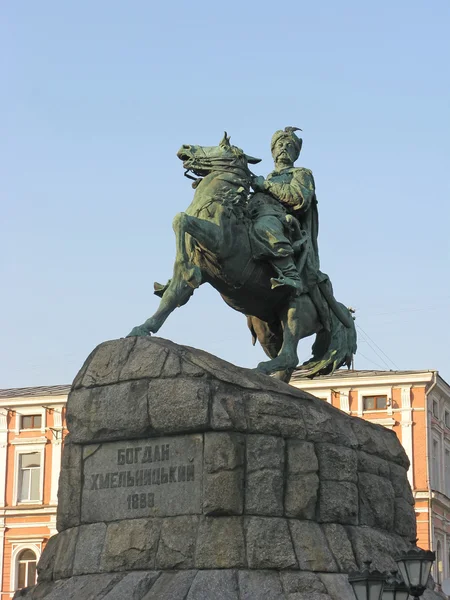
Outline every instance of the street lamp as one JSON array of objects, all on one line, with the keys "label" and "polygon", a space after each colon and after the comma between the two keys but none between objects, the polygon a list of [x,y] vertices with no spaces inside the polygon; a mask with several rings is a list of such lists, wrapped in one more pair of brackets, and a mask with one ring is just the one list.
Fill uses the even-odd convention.
[{"label": "street lamp", "polygon": [[375,570],[370,572],[370,567],[371,561],[364,561],[365,569],[361,572],[354,572],[349,574],[348,579],[352,587],[357,600],[382,600],[382,595],[385,582],[385,574]]},{"label": "street lamp", "polygon": [[391,576],[387,578],[383,591],[382,600],[407,600],[409,596],[409,592],[408,588],[404,582],[398,574],[394,572]]},{"label": "street lamp", "polygon": [[416,546],[396,559],[400,572],[407,587],[411,595],[415,598],[419,598],[424,592],[426,588],[432,565],[435,559],[435,552],[422,550]]}]

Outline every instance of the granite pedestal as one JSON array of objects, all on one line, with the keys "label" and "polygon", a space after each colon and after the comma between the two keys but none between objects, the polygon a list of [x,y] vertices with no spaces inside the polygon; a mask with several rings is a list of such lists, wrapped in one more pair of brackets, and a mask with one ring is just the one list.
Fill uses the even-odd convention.
[{"label": "granite pedestal", "polygon": [[67,405],[68,436],[65,444],[59,488],[58,534],[50,540],[38,565],[38,585],[15,595],[26,600],[210,600],[355,600],[345,574],[371,559],[373,568],[385,571],[395,569],[395,556],[408,548],[416,532],[414,503],[407,477],[408,459],[394,432],[345,414],[321,400],[281,382],[249,370],[238,368],[209,354],[158,338],[128,338],[100,344],[90,355],[74,381]]}]

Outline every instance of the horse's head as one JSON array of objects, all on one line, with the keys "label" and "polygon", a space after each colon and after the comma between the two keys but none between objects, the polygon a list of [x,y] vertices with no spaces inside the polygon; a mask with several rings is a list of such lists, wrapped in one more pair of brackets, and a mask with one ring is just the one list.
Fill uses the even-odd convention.
[{"label": "horse's head", "polygon": [[248,163],[253,164],[259,163],[261,159],[255,158],[246,154],[239,148],[230,144],[230,138],[225,131],[224,136],[218,146],[213,146],[209,147],[190,145],[183,145],[177,153],[178,158],[183,161],[183,166],[186,170],[186,172],[191,171],[201,178],[215,171],[224,171],[238,168],[248,171]]}]

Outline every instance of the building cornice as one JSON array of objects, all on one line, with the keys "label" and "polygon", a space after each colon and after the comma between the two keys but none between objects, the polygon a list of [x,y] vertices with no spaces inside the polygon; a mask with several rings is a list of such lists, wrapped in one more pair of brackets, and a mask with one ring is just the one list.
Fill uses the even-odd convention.
[{"label": "building cornice", "polygon": [[[389,385],[394,386],[408,384],[421,384],[425,385],[433,380],[434,371],[426,371],[422,372],[401,374],[397,373],[391,373],[362,376],[334,377],[322,377],[312,380],[298,379],[292,378],[291,385],[306,390],[325,389],[332,388],[339,392],[339,388],[355,388],[366,387],[377,385]],[[445,381],[438,377],[438,381],[440,380],[446,385]],[[450,396],[450,387],[446,386],[448,387]]]}]

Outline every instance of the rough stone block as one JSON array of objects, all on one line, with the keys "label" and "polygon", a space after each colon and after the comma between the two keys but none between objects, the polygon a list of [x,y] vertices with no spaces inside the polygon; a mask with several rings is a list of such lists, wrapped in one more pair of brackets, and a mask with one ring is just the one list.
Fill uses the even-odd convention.
[{"label": "rough stone block", "polygon": [[306,432],[302,414],[301,406],[299,402],[291,398],[279,395],[264,393],[246,394],[245,400],[247,411],[247,419],[248,431],[252,433],[262,433],[276,435],[284,437],[296,437],[302,439],[306,437]]},{"label": "rough stone block", "polygon": [[249,568],[254,569],[278,569],[297,568],[297,563],[288,526],[287,520],[278,518],[249,517],[245,519],[246,527],[247,558]]},{"label": "rough stone block", "polygon": [[284,442],[281,437],[266,435],[254,435],[247,435],[247,472],[250,473],[264,469],[272,469],[282,471],[284,467]]},{"label": "rough stone block", "polygon": [[410,484],[408,479],[407,472],[405,468],[393,463],[390,463],[390,470],[389,477],[394,489],[395,496],[401,498],[402,498],[412,505],[415,503],[413,495]]},{"label": "rough stone block", "polygon": [[57,528],[59,532],[69,528],[78,526],[81,522],[81,500],[82,478],[82,447],[76,444],[69,443],[66,437],[66,443],[63,450],[62,461],[62,466],[59,478],[57,518]]},{"label": "rough stone block", "polygon": [[37,567],[38,576],[40,582],[51,581],[53,578],[54,563],[58,552],[58,546],[60,539],[60,535],[54,535],[49,539],[39,560]]},{"label": "rough stone block", "polygon": [[238,571],[238,580],[241,600],[285,600],[281,585],[280,577],[278,573],[273,571]]},{"label": "rough stone block", "polygon": [[293,517],[306,520],[315,518],[318,500],[319,478],[316,473],[308,473],[304,474],[288,475],[286,487],[285,504],[285,514],[289,517]]},{"label": "rough stone block", "polygon": [[234,471],[223,471],[210,474],[205,474],[204,479],[203,504],[203,513],[207,515],[239,515],[243,513],[244,497],[244,492],[243,469],[240,468]]},{"label": "rough stone block", "polygon": [[194,567],[194,555],[199,523],[199,517],[195,516],[180,516],[176,517],[163,519],[159,544],[156,559],[156,568],[161,569],[189,569]]},{"label": "rough stone block", "polygon": [[119,374],[120,381],[135,379],[156,378],[162,374],[163,367],[173,353],[169,351],[157,341],[147,339],[144,337],[135,338],[135,343],[124,362]]},{"label": "rough stone block", "polygon": [[89,389],[81,389],[70,392],[67,404],[67,419],[68,427],[71,433],[71,441],[75,443],[84,443],[123,439],[134,439],[149,435],[152,431],[147,408],[147,399],[148,383],[144,380],[140,380]]},{"label": "rough stone block", "polygon": [[180,357],[177,353],[169,351],[166,358],[160,377],[163,378],[172,378],[176,377],[181,374],[182,370]]},{"label": "rough stone block", "polygon": [[[120,372],[126,364],[128,358],[133,348],[135,347],[137,338],[123,338],[125,339],[107,341],[99,345],[91,354],[74,381],[73,388],[100,386],[116,383],[119,379]],[[153,343],[153,352],[158,351]]]},{"label": "rough stone block", "polygon": [[283,495],[284,481],[282,471],[267,469],[252,472],[247,474],[247,478],[245,504],[245,510],[246,514],[273,516],[283,516]]},{"label": "rough stone block", "polygon": [[57,544],[57,551],[54,566],[53,578],[56,580],[71,577],[73,570],[73,565],[79,529],[78,527],[73,527],[75,528],[68,529],[58,534],[59,540]]},{"label": "rough stone block", "polygon": [[360,450],[370,454],[374,454],[390,462],[394,462],[407,469],[409,466],[409,460],[395,433],[394,432],[379,425],[370,423],[358,417],[353,417],[351,421],[351,427],[356,437]]},{"label": "rough stone block", "polygon": [[390,464],[401,469],[403,468],[396,465],[378,457],[367,453],[362,451],[357,451],[358,459],[358,471],[363,472],[369,473],[383,477],[388,478],[390,477]]},{"label": "rough stone block", "polygon": [[65,581],[58,589],[53,588],[51,592],[42,596],[33,595],[32,600],[59,600],[95,600],[98,598],[102,598],[109,593],[122,578],[123,574],[114,574],[107,573],[103,574],[94,574],[72,577]]},{"label": "rough stone block", "polygon": [[402,498],[395,498],[395,505],[394,532],[406,538],[410,541],[416,539],[417,528],[417,524],[414,507]]},{"label": "rough stone block", "polygon": [[326,594],[326,588],[316,573],[303,571],[305,572],[283,572],[280,574],[283,590],[285,595],[290,598],[289,594],[304,594],[309,598],[311,594]]},{"label": "rough stone block", "polygon": [[326,588],[328,593],[332,600],[337,600],[350,599],[354,598],[354,592],[348,580],[348,576],[344,574],[334,574],[320,573],[319,576]]},{"label": "rough stone block", "polygon": [[353,527],[351,526],[346,528],[348,534],[352,545],[355,557],[359,570],[363,569],[365,561],[371,561],[371,569],[383,572],[393,571],[398,569],[394,557],[407,550],[409,546],[402,537],[369,527]]},{"label": "rough stone block", "polygon": [[321,481],[319,492],[319,514],[318,521],[325,523],[336,523],[354,525],[358,524],[358,514],[359,510],[358,501],[358,491],[357,487],[354,483],[342,481]]},{"label": "rough stone block", "polygon": [[290,520],[289,523],[293,542],[300,570],[334,572],[338,571],[336,563],[329,548],[324,534],[320,527],[316,522],[310,521],[304,521]]},{"label": "rough stone block", "polygon": [[306,473],[318,472],[318,462],[313,443],[293,439],[291,440],[287,440],[287,470],[289,474]]},{"label": "rough stone block", "polygon": [[347,573],[352,571],[356,571],[357,567],[352,547],[345,528],[343,525],[329,523],[331,524],[323,524],[322,527],[330,549],[337,563],[339,571]]},{"label": "rough stone block", "polygon": [[242,517],[207,517],[201,520],[196,544],[195,567],[202,569],[215,569],[245,567],[246,565],[243,523]]},{"label": "rough stone block", "polygon": [[243,466],[244,461],[245,447],[244,436],[240,434],[236,434],[225,432],[211,432],[204,435],[204,457],[205,469],[207,473],[214,473],[225,470],[233,470],[239,467]]},{"label": "rough stone block", "polygon": [[211,600],[212,597],[215,600],[239,600],[239,593],[237,579],[237,572],[230,570],[212,570],[208,571],[198,571],[190,589],[186,600]]},{"label": "rough stone block", "polygon": [[367,473],[360,473],[358,477],[359,501],[359,521],[360,525],[367,525],[383,529],[392,530],[394,519],[394,490],[389,480],[379,476]]},{"label": "rough stone block", "polygon": [[327,443],[316,443],[316,451],[319,461],[320,476],[321,480],[331,480],[357,482],[357,456],[356,451],[345,447]]},{"label": "rough stone block", "polygon": [[76,547],[73,569],[73,575],[81,575],[99,572],[100,562],[107,527],[105,523],[95,523],[93,524],[80,526]]},{"label": "rough stone block", "polygon": [[350,418],[337,409],[326,403],[315,398],[313,402],[302,405],[303,416],[307,434],[306,439],[313,442],[327,442],[356,449],[358,442],[349,424]]},{"label": "rough stone block", "polygon": [[202,431],[209,428],[209,400],[210,394],[209,383],[202,379],[192,379],[178,378],[173,380],[150,380],[148,392],[148,409],[152,425],[155,431],[166,434],[193,431]]},{"label": "rough stone block", "polygon": [[212,386],[220,389],[213,389],[213,397],[211,421],[212,428],[216,430],[226,430],[233,429],[237,431],[247,431],[247,425],[243,397],[239,390],[233,389],[227,390],[227,388],[220,386]]},{"label": "rough stone block", "polygon": [[102,600],[142,600],[143,596],[147,593],[160,574],[159,572],[145,571],[136,571],[125,575],[123,579],[118,582],[107,595],[102,598]]},{"label": "rough stone block", "polygon": [[141,600],[185,600],[195,577],[198,572],[194,570],[188,570],[190,571],[167,572],[161,574],[149,591]]},{"label": "rough stone block", "polygon": [[203,439],[201,434],[184,435],[91,445],[84,446],[84,480],[82,496],[82,519],[84,523],[156,516],[171,516],[183,514],[200,514],[202,509]]},{"label": "rough stone block", "polygon": [[108,525],[101,561],[101,571],[117,571],[143,569],[153,570],[155,566],[155,561],[161,526],[161,519],[134,519],[114,522]]}]

